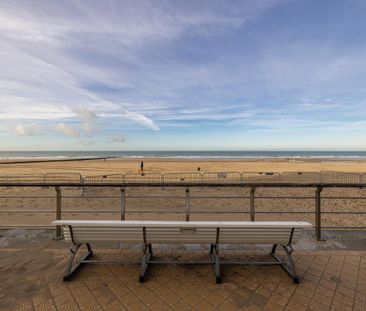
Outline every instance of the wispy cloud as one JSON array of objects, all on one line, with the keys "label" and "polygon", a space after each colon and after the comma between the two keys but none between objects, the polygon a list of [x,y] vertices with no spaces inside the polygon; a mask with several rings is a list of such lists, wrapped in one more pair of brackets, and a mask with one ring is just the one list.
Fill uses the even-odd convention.
[{"label": "wispy cloud", "polygon": [[18,136],[32,136],[37,135],[41,133],[41,128],[40,126],[36,124],[26,125],[22,124],[18,124],[15,128],[15,134]]}]

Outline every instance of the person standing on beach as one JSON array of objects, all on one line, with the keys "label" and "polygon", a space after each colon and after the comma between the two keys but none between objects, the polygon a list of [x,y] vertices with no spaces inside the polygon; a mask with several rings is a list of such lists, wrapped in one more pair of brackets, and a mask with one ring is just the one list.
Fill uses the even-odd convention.
[{"label": "person standing on beach", "polygon": [[145,162],[141,161],[140,166],[140,170],[141,174],[145,173],[143,171],[144,167],[144,163]]}]

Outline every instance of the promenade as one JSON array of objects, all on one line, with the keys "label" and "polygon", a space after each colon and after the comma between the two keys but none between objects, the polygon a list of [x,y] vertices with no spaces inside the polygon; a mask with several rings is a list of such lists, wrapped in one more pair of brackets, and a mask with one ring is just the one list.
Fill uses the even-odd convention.
[{"label": "promenade", "polygon": [[[279,266],[227,266],[223,267],[223,283],[219,285],[215,284],[212,267],[208,265],[193,265],[153,266],[148,280],[142,284],[138,282],[139,265],[85,265],[70,283],[62,283],[62,277],[68,254],[68,245],[61,240],[52,240],[53,230],[30,230],[16,229],[0,231],[0,310],[209,310],[360,310],[365,310],[366,300],[366,245],[364,236],[365,232],[359,231],[329,231],[324,233],[324,241],[314,241],[312,230],[305,232],[295,247],[294,257],[301,280],[299,285],[293,284],[291,279]],[[175,246],[160,245],[155,251],[156,257],[173,257],[177,260],[207,259],[207,246],[194,247],[189,245]],[[117,245],[106,245],[101,248],[95,248],[95,257],[112,259],[123,258],[140,259],[141,252],[138,246],[117,248]],[[222,249],[222,256],[227,259],[232,258],[239,259],[266,258],[269,249],[240,246]]]}]

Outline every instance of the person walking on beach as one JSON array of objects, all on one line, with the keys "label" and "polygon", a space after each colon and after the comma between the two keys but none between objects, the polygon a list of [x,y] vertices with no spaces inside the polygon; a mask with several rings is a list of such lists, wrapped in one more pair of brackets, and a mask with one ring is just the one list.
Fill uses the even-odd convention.
[{"label": "person walking on beach", "polygon": [[141,161],[140,166],[140,171],[142,175],[144,173],[143,169],[144,171],[144,163],[145,162]]}]

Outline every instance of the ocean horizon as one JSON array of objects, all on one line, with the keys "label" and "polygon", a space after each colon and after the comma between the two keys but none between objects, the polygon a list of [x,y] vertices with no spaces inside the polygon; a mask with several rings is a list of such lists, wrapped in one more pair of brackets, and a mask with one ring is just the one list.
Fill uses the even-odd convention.
[{"label": "ocean horizon", "polygon": [[290,158],[288,159],[305,158],[344,159],[366,159],[366,151],[0,151],[0,160],[35,159],[55,159],[102,158],[106,157],[115,158],[155,158],[198,159],[255,159],[278,158]]}]

